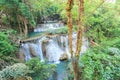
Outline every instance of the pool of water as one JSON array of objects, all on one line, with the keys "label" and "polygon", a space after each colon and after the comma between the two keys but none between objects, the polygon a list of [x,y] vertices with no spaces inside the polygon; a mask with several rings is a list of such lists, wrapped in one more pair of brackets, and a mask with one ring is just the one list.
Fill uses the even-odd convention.
[{"label": "pool of water", "polygon": [[58,64],[57,65],[56,70],[51,76],[48,80],[63,80],[67,79],[67,75],[68,76],[67,72],[69,61],[63,61]]}]

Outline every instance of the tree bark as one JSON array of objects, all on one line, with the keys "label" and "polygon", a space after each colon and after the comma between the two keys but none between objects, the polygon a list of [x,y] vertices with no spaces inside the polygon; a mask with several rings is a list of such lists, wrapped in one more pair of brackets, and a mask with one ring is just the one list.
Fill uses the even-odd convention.
[{"label": "tree bark", "polygon": [[77,37],[76,50],[74,62],[74,67],[73,65],[74,71],[74,80],[79,80],[79,76],[80,78],[79,73],[79,66],[78,68],[79,64],[78,60],[79,62],[79,57],[81,49],[82,43],[82,38],[83,28],[84,14],[84,0],[79,0],[79,11],[78,9],[79,15],[78,27],[77,32]]},{"label": "tree bark", "polygon": [[71,12],[73,5],[73,0],[68,0],[67,3],[66,9],[68,21],[67,20],[68,27],[68,31],[69,45],[71,55],[72,65],[74,73],[74,80],[79,80],[79,69],[78,65],[79,67],[78,60],[79,62],[79,57],[81,49],[82,43],[82,29],[83,25],[84,11],[84,0],[79,0],[79,12],[78,10],[79,14],[79,20],[77,34],[77,39],[76,48],[76,52],[74,56],[73,53],[72,47],[73,49],[72,44],[72,26],[73,28],[72,23],[72,16]]},{"label": "tree bark", "polygon": [[28,33],[28,29],[27,25],[26,20],[24,20],[24,24],[25,30],[24,28],[25,37],[27,37]]},{"label": "tree bark", "polygon": [[71,59],[73,56],[72,43],[72,27],[73,29],[72,22],[72,15],[71,11],[73,6],[73,0],[68,0],[67,3],[66,9],[66,13],[68,21],[67,20],[68,28],[68,32],[69,46],[71,55]]},{"label": "tree bark", "polygon": [[84,0],[79,0],[79,19],[77,33],[77,41],[76,46],[77,44],[76,49],[76,57],[79,57],[81,49],[82,43],[82,36],[83,28],[84,14]]}]

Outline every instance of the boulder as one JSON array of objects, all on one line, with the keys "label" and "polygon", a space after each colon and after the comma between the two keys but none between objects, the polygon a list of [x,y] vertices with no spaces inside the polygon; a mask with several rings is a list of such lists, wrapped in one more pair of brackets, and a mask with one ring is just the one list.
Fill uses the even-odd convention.
[{"label": "boulder", "polygon": [[36,53],[34,48],[32,44],[28,44],[30,53],[32,57],[37,57],[37,53]]},{"label": "boulder", "polygon": [[68,55],[65,53],[63,53],[60,57],[59,61],[60,60],[61,61],[68,60]]},{"label": "boulder", "polygon": [[25,60],[25,55],[23,54],[25,54],[23,50],[21,49],[20,48],[19,55],[18,56],[21,61],[24,62]]}]

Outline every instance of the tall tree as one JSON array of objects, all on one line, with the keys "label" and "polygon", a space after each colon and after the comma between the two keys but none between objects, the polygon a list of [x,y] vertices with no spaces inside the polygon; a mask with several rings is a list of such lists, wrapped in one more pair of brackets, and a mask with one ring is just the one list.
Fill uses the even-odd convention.
[{"label": "tall tree", "polygon": [[68,30],[69,44],[71,56],[72,64],[74,72],[74,80],[78,80],[79,78],[79,70],[78,65],[79,55],[81,54],[79,54],[81,50],[82,42],[82,29],[83,25],[84,11],[84,0],[79,0],[79,12],[78,10],[79,15],[79,19],[78,23],[79,21],[78,25],[77,36],[76,51],[74,55],[73,53],[72,46],[72,18],[71,14],[72,16],[71,11],[73,7],[73,0],[68,0],[67,3],[66,9],[68,21],[67,22],[68,26]]},{"label": "tall tree", "polygon": [[73,7],[73,0],[68,0],[67,2],[66,11],[68,22],[67,20],[68,28],[68,32],[69,44],[71,56],[71,58],[73,58],[73,54],[72,45],[72,27],[73,29],[72,22],[72,15],[71,11]]},{"label": "tall tree", "polygon": [[79,17],[78,21],[78,25],[77,34],[77,38],[76,49],[75,58],[73,62],[74,62],[74,67],[73,65],[74,71],[74,80],[78,80],[79,78],[79,66],[78,68],[79,63],[78,62],[81,49],[82,43],[82,36],[83,30],[84,16],[84,0],[79,0],[79,8],[78,11],[79,15],[78,19]]}]

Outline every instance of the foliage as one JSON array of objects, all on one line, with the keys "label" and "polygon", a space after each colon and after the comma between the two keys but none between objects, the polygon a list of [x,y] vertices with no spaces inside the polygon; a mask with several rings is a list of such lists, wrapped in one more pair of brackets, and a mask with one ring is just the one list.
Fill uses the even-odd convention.
[{"label": "foliage", "polygon": [[[68,34],[68,28],[69,27],[65,26],[62,28],[56,29],[55,31],[51,30],[49,30],[47,31],[49,35],[50,34]],[[73,27],[72,31],[75,32],[76,32],[77,28],[76,24],[75,26],[74,24]]]},{"label": "foliage", "polygon": [[113,54],[110,53],[114,53],[110,50],[108,49],[110,48],[105,48],[101,47],[103,48],[97,47],[99,48],[95,48],[90,50],[85,54],[81,57],[80,62],[80,69],[82,70],[81,73],[81,79],[84,80],[95,80],[93,79],[100,80],[111,80],[109,79],[114,80],[119,80],[120,78],[119,74],[120,76],[120,49],[117,53]]},{"label": "foliage", "polygon": [[17,63],[21,62],[17,59],[13,57],[2,55],[0,55],[0,70],[4,69],[7,65],[8,66],[12,65],[16,63]]},{"label": "foliage", "polygon": [[2,31],[4,32],[0,32],[0,54],[7,55],[9,55],[17,50],[15,46],[15,44],[11,43],[13,42],[8,39],[10,39],[9,36],[10,36],[12,32],[10,31]]},{"label": "foliage", "polygon": [[105,41],[108,37],[109,38],[118,37],[120,35],[118,34],[120,31],[119,25],[120,21],[120,16],[118,14],[117,10],[114,8],[116,8],[115,5],[106,3],[105,3],[95,11],[92,16],[90,16],[86,19],[85,24],[87,28],[87,36],[96,41],[97,42]]},{"label": "foliage", "polygon": [[106,45],[111,47],[115,47],[119,49],[120,49],[120,37],[114,37],[114,38],[106,40],[107,41],[101,42],[101,45],[105,46]]},{"label": "foliage", "polygon": [[[120,35],[117,33],[120,33],[120,29],[119,27],[120,23],[119,6],[119,0],[115,3],[112,4],[112,3],[103,2],[103,4],[101,0],[95,0],[89,1],[91,0],[85,0],[85,16],[84,25],[86,33],[86,36],[92,39],[96,42],[100,42],[104,40],[104,41],[108,38],[118,37]],[[78,1],[75,1],[74,4],[73,8],[72,13],[73,24],[76,24],[78,20],[77,17],[78,19],[78,13],[75,12],[78,10],[77,4],[78,6]],[[66,13],[64,9],[62,9],[60,13],[62,17],[65,21],[67,21],[66,18]],[[64,8],[64,6],[67,4],[63,3],[59,9]]]},{"label": "foliage", "polygon": [[[25,24],[26,23],[26,24],[28,27],[29,28],[33,27],[35,24],[35,22],[32,14],[30,10],[30,7],[26,4],[27,3],[21,0],[9,0],[11,1],[7,0],[0,0],[0,11],[2,11],[1,18],[2,18],[2,22],[6,25],[11,27],[21,32],[25,29],[24,28]],[[24,24],[24,20],[25,22],[25,23]]]},{"label": "foliage", "polygon": [[[120,50],[117,48],[102,47],[98,46],[100,47],[95,47],[91,49],[89,49],[86,53],[82,55],[79,61],[79,69],[80,79],[78,80],[119,80],[120,78]],[[73,78],[73,74],[69,74],[69,80],[72,80]]]},{"label": "foliage", "polygon": [[[41,22],[49,19],[50,18],[54,18],[57,13],[59,16],[58,8],[60,8],[58,4],[60,3],[56,2],[56,0],[53,1],[49,0],[38,0],[32,1],[34,0],[30,0],[28,1],[31,7],[32,12],[33,16],[34,14],[35,20],[37,23],[41,23]],[[33,3],[34,3],[34,4],[33,5]],[[32,5],[31,6],[31,4],[32,4]]]},{"label": "foliage", "polygon": [[7,67],[1,71],[0,70],[0,75],[2,79],[3,80],[15,80],[17,77],[24,76],[29,72],[29,69],[25,64],[21,63],[16,63],[18,64],[15,64],[12,66]]},{"label": "foliage", "polygon": [[26,64],[29,68],[31,70],[31,74],[29,74],[33,79],[34,80],[46,80],[52,73],[55,69],[55,65],[51,64],[47,64],[43,62],[40,62],[39,58],[34,58],[26,62]]},{"label": "foliage", "polygon": [[[120,40],[119,36],[118,38],[110,39],[106,41],[101,43],[101,44],[98,45],[100,46],[93,47],[91,46],[86,53],[84,53],[81,57],[80,55],[79,66],[79,70],[80,80],[119,80],[120,78],[120,48],[119,46]],[[69,80],[73,80],[73,76],[74,78],[73,74],[69,74]],[[73,66],[70,63],[70,69],[69,73],[72,73],[73,71],[71,67]]]},{"label": "foliage", "polygon": [[[101,0],[95,0],[89,1],[91,0],[85,0],[85,7],[84,5],[85,9],[85,17],[86,17],[94,12],[91,11],[95,11],[94,10],[101,2]],[[72,14],[73,24],[77,24],[78,22],[78,13],[75,12],[78,10],[78,4],[79,6],[78,1],[79,0],[75,0],[77,1],[74,1],[74,5],[72,10]],[[66,17],[67,18],[65,15],[66,15],[66,12],[64,8],[65,8],[66,2],[67,1],[60,1],[62,2],[59,1],[61,4],[59,7],[58,11],[61,11],[58,13],[60,13],[64,21],[66,20],[67,21]]]},{"label": "foliage", "polygon": [[22,13],[20,14],[25,17],[29,22],[30,25],[33,26],[35,25],[35,23],[32,13],[30,11],[29,5],[28,7],[25,3],[19,3],[19,7],[18,5],[20,13],[18,14]]},{"label": "foliage", "polygon": [[49,35],[50,34],[67,34],[68,30],[68,29],[65,25],[65,27],[53,30],[49,30],[47,31]]}]

